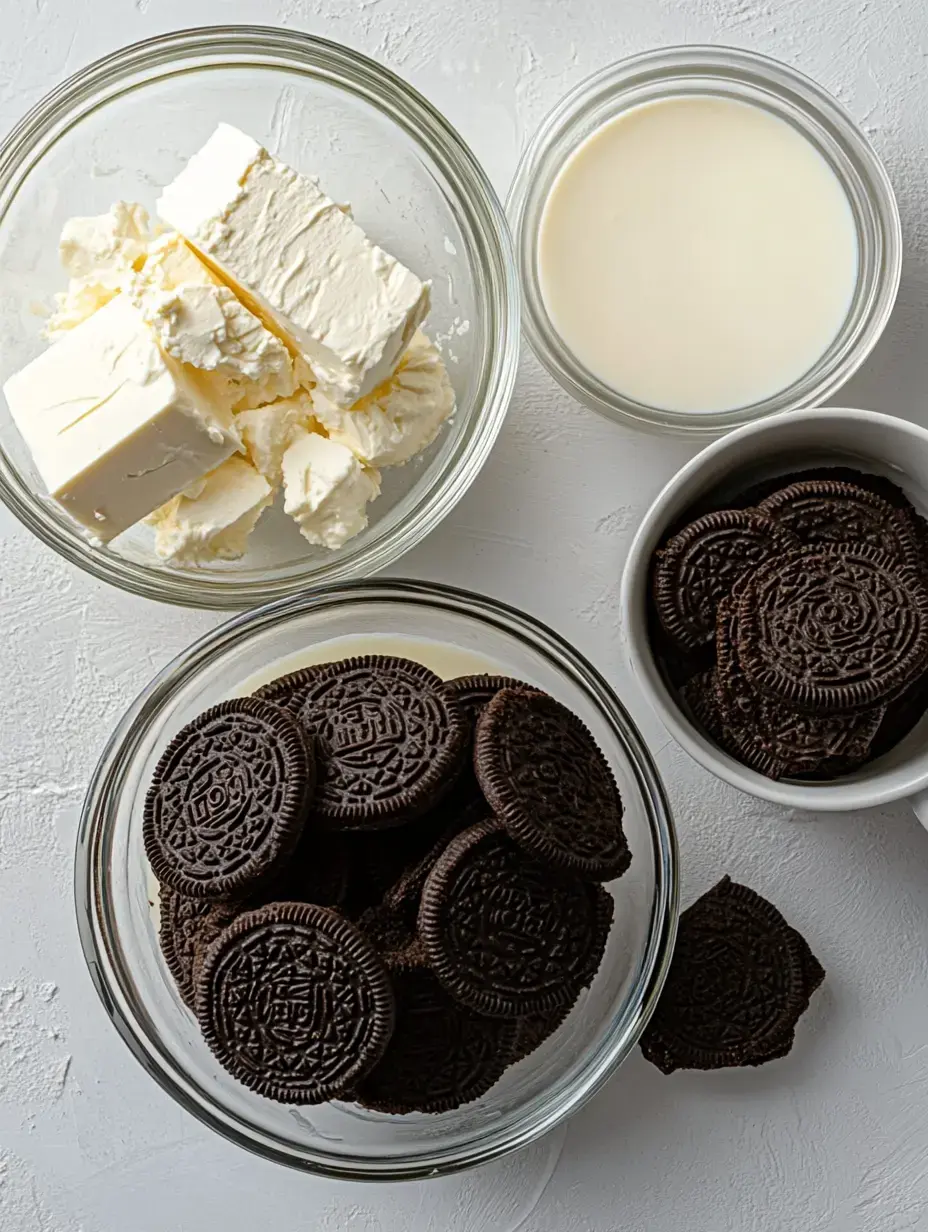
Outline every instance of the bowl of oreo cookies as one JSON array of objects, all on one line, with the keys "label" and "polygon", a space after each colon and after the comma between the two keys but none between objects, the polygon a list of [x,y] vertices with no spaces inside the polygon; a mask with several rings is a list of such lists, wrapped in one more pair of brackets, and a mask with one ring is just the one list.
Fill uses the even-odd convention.
[{"label": "bowl of oreo cookies", "polygon": [[928,776],[924,721],[928,703],[928,432],[915,425],[868,411],[824,409],[775,417],[732,434],[703,451],[666,486],[643,521],[628,560],[623,585],[623,609],[632,668],[657,713],[677,740],[708,769],[750,793],[795,807],[842,811],[910,796],[918,812]]},{"label": "bowl of oreo cookies", "polygon": [[156,677],[117,726],[88,791],[79,838],[76,878],[79,925],[92,976],[117,1029],[150,1073],[201,1121],[263,1156],[330,1176],[388,1179],[435,1175],[478,1164],[525,1145],[563,1120],[601,1087],[641,1038],[667,976],[676,923],[677,869],[672,821],[655,768],[622,704],[599,674],[557,635],[525,615],[473,595],[415,583],[375,582],[319,591],[251,612],[210,633]]}]

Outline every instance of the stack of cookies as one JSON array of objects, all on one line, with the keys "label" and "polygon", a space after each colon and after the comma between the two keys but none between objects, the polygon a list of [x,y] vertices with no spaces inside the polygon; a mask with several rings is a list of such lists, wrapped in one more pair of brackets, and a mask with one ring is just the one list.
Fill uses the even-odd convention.
[{"label": "stack of cookies", "polygon": [[733,508],[711,510],[676,530],[656,552],[652,563],[653,641],[669,679],[697,724],[725,751],[749,767],[773,779],[831,779],[848,773],[892,748],[913,727],[928,706],[928,564],[925,525],[900,490],[882,477],[833,469],[787,477],[744,492]]},{"label": "stack of cookies", "polygon": [[478,1097],[557,1028],[600,967],[612,920],[613,900],[600,883],[620,877],[630,863],[619,793],[609,765],[583,722],[556,700],[514,679],[478,676],[444,682],[420,664],[405,659],[369,656],[304,669],[262,688],[254,697],[219,704],[183,728],[161,757],[147,796],[143,829],[146,854],[161,887],[160,944],[181,996],[196,1015],[205,1040],[222,1065],[244,1085],[271,1099],[303,1105],[344,1098],[387,1113],[443,1112]]}]

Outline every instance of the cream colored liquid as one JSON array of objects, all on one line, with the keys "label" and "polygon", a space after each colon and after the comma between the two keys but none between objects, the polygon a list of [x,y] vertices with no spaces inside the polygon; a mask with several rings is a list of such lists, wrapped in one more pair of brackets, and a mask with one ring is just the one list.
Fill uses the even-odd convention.
[{"label": "cream colored liquid", "polygon": [[759,107],[726,99],[691,96],[639,105],[596,130],[565,162],[544,205],[537,254],[542,298],[553,325],[580,363],[607,385],[628,398],[662,409],[695,413],[728,410],[758,402],[786,388],[811,369],[837,335],[847,315],[857,280],[858,250],[854,218],[840,181],[820,153],[791,125]]}]

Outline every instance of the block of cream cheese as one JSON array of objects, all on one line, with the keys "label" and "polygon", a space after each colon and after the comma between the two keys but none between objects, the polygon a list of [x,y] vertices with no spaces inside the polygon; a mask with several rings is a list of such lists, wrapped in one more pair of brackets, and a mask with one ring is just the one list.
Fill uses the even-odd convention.
[{"label": "block of cream cheese", "polygon": [[279,399],[267,405],[239,413],[235,418],[235,424],[250,460],[260,473],[276,488],[282,483],[282,461],[284,453],[295,440],[314,426],[312,399],[306,391],[299,391],[291,397]]},{"label": "block of cream cheese", "polygon": [[304,537],[311,543],[335,550],[368,526],[367,504],[380,493],[380,473],[363,466],[349,449],[316,433],[307,433],[296,440],[284,453],[282,467],[285,498],[284,510],[296,520]]},{"label": "block of cream cheese", "polygon": [[13,420],[27,444],[50,495],[96,537],[107,542],[224,461],[242,446],[230,417],[221,416],[185,374],[179,362],[161,352],[150,329],[126,296],[118,295],[86,321],[69,332],[4,384],[4,390]]},{"label": "block of cream cheese", "polygon": [[349,409],[338,407],[318,388],[313,394],[313,411],[331,439],[345,445],[369,466],[380,467],[401,465],[430,445],[454,409],[455,397],[445,366],[437,349],[421,330],[417,330],[394,376]]},{"label": "block of cream cheese", "polygon": [[336,405],[350,406],[390,376],[429,308],[429,288],[397,260],[372,243],[347,212],[323,193],[316,183],[277,160],[258,143],[230,125],[220,124],[210,139],[164,191],[157,204],[159,215],[205,257],[244,301],[256,309],[308,364],[318,385]]},{"label": "block of cream cheese", "polygon": [[263,511],[273,500],[273,489],[251,464],[239,456],[233,456],[197,483],[156,511],[146,520],[155,530],[155,549],[158,556],[175,564],[205,564],[212,561],[238,559],[245,554],[248,539]]},{"label": "block of cream cheese", "polygon": [[69,288],[56,296],[56,309],[45,324],[45,336],[52,339],[80,324],[122,290],[145,261],[149,236],[149,216],[141,205],[119,201],[105,214],[88,217],[75,217],[66,222],[60,238],[59,253],[62,265],[70,276]]},{"label": "block of cream cheese", "polygon": [[132,286],[131,295],[165,352],[194,369],[207,395],[228,410],[249,409],[292,394],[297,384],[292,358],[285,345],[250,312],[226,285],[221,285],[178,235],[159,240]]}]

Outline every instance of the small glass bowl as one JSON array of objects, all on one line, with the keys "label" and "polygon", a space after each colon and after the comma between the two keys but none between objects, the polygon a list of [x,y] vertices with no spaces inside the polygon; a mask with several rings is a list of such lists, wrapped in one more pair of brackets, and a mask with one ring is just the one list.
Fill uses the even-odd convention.
[{"label": "small glass bowl", "polygon": [[[265,1158],[331,1177],[383,1180],[431,1177],[475,1166],[525,1146],[571,1115],[607,1081],[635,1045],[657,1002],[671,954],[677,918],[678,858],[672,817],[655,766],[627,712],[600,674],[561,638],[530,617],[490,600],[458,590],[409,582],[361,582],[300,595],[237,617],[201,639],[154,678],[118,724],[97,766],[84,804],[76,854],[75,883],[78,926],[90,973],[108,1014],[138,1060],[162,1087],[206,1125]],[[547,690],[576,712],[590,727],[615,772],[625,807],[624,823],[633,857],[629,871],[613,886],[615,917],[601,971],[557,1032],[531,1056],[513,1066],[483,1099],[442,1115],[385,1116],[343,1102],[296,1109],[273,1103],[237,1084],[214,1060],[177,992],[160,954],[141,835],[142,803],[156,762],[173,734],[203,709],[233,694],[276,662],[341,642],[331,653],[343,656],[345,636],[375,639],[404,637],[448,645]]]},{"label": "small glass bowl", "polygon": [[[507,205],[524,295],[524,330],[533,350],[554,378],[578,400],[612,420],[652,430],[680,434],[715,435],[772,413],[820,404],[834,394],[861,365],[881,335],[895,302],[901,274],[902,248],[901,225],[892,186],[876,153],[846,111],[820,86],[792,68],[757,54],[728,47],[663,48],[629,58],[580,83],[546,116],[523,155],[510,190]],[[546,200],[564,163],[586,138],[614,117],[642,103],[691,95],[724,97],[761,106],[796,127],[826,159],[844,187],[856,224],[859,255],[858,280],[848,315],[837,337],[810,371],[794,384],[761,402],[722,412],[679,412],[643,405],[610,388],[576,360],[549,319],[540,290],[537,255],[539,230]]]},{"label": "small glass bowl", "polygon": [[387,249],[432,283],[432,308],[425,329],[442,347],[458,402],[455,415],[428,452],[406,466],[383,471],[383,495],[370,506],[371,527],[335,553],[310,546],[278,505],[263,516],[243,560],[200,568],[169,568],[154,555],[152,531],[139,524],[107,546],[94,546],[49,496],[0,396],[0,497],[30,530],[73,563],[104,580],[153,599],[212,609],[252,606],[313,585],[366,576],[389,565],[419,542],[451,510],[481,470],[502,424],[515,380],[519,342],[519,288],[504,210],[477,161],[451,126],[424,98],[392,72],[350,49],[298,32],[242,25],[176,32],[124,48],[77,73],[39,102],[0,146],[0,384],[43,350],[40,313],[66,281],[58,259],[57,238],[67,217],[104,212],[118,198],[141,201],[152,212],[158,193],[223,120],[239,126],[303,171],[317,174],[335,199],[351,201],[356,219]]}]

